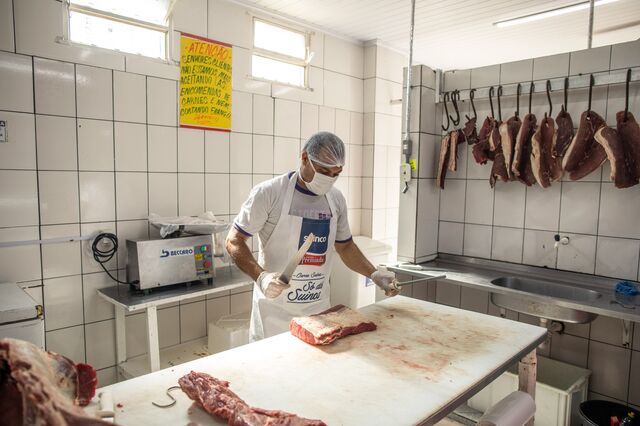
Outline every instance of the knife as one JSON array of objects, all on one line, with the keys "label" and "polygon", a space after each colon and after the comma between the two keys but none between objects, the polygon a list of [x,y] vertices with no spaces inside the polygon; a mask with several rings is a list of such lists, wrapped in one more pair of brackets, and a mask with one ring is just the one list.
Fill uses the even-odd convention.
[{"label": "knife", "polygon": [[315,237],[313,233],[310,233],[306,238],[305,242],[302,245],[297,252],[291,259],[281,274],[279,280],[286,284],[289,284],[291,277],[294,272],[296,268],[300,263],[309,249]]},{"label": "knife", "polygon": [[398,288],[403,286],[412,284],[420,282],[426,282],[434,280],[446,278],[446,275],[442,274],[443,275],[431,276],[426,276],[408,281],[400,282],[396,282],[395,285]]}]

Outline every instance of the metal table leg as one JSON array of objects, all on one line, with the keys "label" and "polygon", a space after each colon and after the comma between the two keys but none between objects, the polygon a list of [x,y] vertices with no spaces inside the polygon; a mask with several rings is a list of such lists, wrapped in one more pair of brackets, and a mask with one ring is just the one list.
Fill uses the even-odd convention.
[{"label": "metal table leg", "polygon": [[157,306],[151,306],[146,309],[147,315],[147,327],[148,347],[148,351],[150,363],[150,371],[153,372],[158,371],[160,368],[159,341],[157,315]]},{"label": "metal table leg", "polygon": [[126,361],[126,324],[125,311],[124,307],[116,304],[115,306],[116,346],[117,363],[118,365]]},{"label": "metal table leg", "polygon": [[[535,349],[521,359],[518,366],[519,378],[519,385],[518,390],[527,393],[535,400],[536,379],[537,371],[537,360],[536,349]],[[529,426],[533,425],[534,421],[532,418],[525,426]]]}]

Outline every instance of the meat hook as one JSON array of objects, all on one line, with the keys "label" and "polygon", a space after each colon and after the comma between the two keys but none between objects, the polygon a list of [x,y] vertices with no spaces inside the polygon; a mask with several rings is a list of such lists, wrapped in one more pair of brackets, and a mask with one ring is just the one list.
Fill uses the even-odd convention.
[{"label": "meat hook", "polygon": [[588,109],[587,107],[588,116],[590,115],[592,102],[592,90],[595,83],[595,80],[593,74],[590,74],[590,82],[588,96]]},{"label": "meat hook", "polygon": [[551,89],[551,84],[550,80],[547,80],[546,85],[546,92],[549,106],[549,110],[548,114],[549,118],[551,116],[553,107],[550,94],[552,90]]},{"label": "meat hook", "polygon": [[491,117],[494,118],[494,113],[493,100],[494,88],[492,85],[489,90],[489,99],[491,111]]},{"label": "meat hook", "polygon": [[628,69],[626,76],[626,80],[625,101],[625,105],[624,122],[626,122],[628,118],[628,114],[629,96],[629,87],[631,79],[631,69]]},{"label": "meat hook", "polygon": [[445,110],[445,115],[447,119],[447,123],[446,127],[442,125],[441,126],[443,131],[447,131],[450,126],[450,121],[447,104],[447,100],[449,99],[449,92],[446,92],[443,97],[444,106]]},{"label": "meat hook", "polygon": [[180,389],[180,386],[170,386],[166,391],[166,395],[173,401],[167,404],[162,404],[154,402],[152,402],[153,405],[160,408],[167,408],[171,407],[176,404],[177,400],[172,396],[170,392],[173,390]]},{"label": "meat hook", "polygon": [[521,91],[521,85],[519,82],[517,85],[517,89],[516,106],[515,117],[518,118],[519,116],[519,103]]},{"label": "meat hook", "polygon": [[502,122],[501,107],[501,96],[503,91],[502,86],[503,85],[499,85],[498,88],[497,93],[498,113],[498,118],[500,122]]},{"label": "meat hook", "polygon": [[534,82],[531,82],[530,85],[529,100],[528,109],[528,113],[531,114],[532,97],[535,87],[535,86]]},{"label": "meat hook", "polygon": [[[475,89],[471,89],[469,93],[469,97],[473,111],[474,115],[474,119],[477,119],[477,114],[476,109],[474,103],[474,98],[476,89],[474,88]],[[468,119],[466,120],[470,120],[469,116],[465,114],[465,117]]]},{"label": "meat hook", "polygon": [[564,81],[564,102],[561,108],[562,111],[565,112],[568,110],[568,94],[569,82],[569,78],[565,76]]},{"label": "meat hook", "polygon": [[452,121],[454,126],[458,125],[460,121],[460,115],[458,106],[457,102],[460,98],[460,94],[459,90],[455,89],[451,95],[451,100],[454,107],[454,109],[456,113],[456,119],[455,119],[451,116],[450,115],[451,121]]}]

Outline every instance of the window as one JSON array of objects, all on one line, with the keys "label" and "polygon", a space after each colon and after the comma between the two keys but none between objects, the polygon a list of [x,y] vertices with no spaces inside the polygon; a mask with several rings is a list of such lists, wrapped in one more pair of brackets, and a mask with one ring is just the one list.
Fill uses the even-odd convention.
[{"label": "window", "polygon": [[157,58],[166,59],[167,55],[167,38],[168,28],[165,24],[171,2],[166,0],[71,0],[69,7],[69,39],[74,42]]},{"label": "window", "polygon": [[309,60],[308,35],[303,32],[286,28],[254,18],[254,46],[252,58],[252,76],[258,78],[269,80],[306,88],[307,65]]}]

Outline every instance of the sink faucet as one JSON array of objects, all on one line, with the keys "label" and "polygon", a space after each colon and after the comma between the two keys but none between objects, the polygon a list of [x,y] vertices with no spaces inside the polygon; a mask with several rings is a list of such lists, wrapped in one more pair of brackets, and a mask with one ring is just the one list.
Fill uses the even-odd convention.
[{"label": "sink faucet", "polygon": [[555,234],[554,237],[555,242],[554,244],[554,248],[557,249],[561,243],[563,245],[568,245],[570,240],[568,236],[563,236],[562,238],[559,234]]}]

